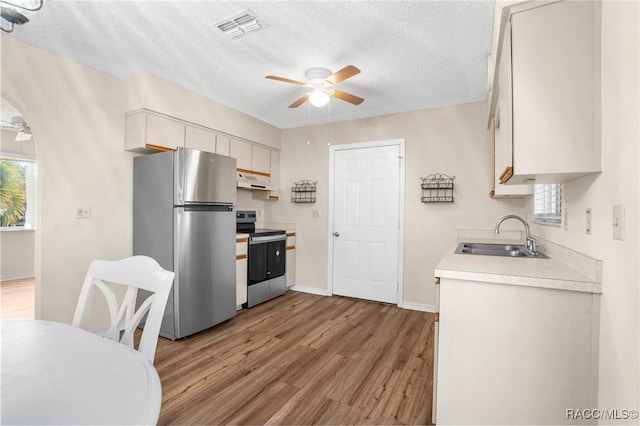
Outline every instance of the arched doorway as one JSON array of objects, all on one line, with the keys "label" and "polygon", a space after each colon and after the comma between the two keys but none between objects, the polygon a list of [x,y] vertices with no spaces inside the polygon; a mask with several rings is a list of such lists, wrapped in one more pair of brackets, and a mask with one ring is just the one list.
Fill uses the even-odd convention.
[{"label": "arched doorway", "polygon": [[35,278],[36,214],[37,198],[36,194],[37,166],[36,144],[30,128],[19,111],[10,103],[2,97],[0,124],[0,171],[2,178],[0,213],[0,287],[2,294],[2,318],[35,318]]}]

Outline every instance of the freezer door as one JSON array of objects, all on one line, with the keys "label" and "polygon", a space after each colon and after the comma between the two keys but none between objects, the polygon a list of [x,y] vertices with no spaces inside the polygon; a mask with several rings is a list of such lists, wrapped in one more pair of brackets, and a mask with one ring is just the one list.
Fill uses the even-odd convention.
[{"label": "freezer door", "polygon": [[175,278],[173,307],[174,311],[175,338],[181,338],[201,331],[233,317],[236,311],[235,224],[235,213],[232,208],[209,208],[201,207],[177,207],[174,214],[175,250],[174,249]]},{"label": "freezer door", "polygon": [[178,148],[175,152],[175,180],[174,205],[203,204],[220,204],[235,205],[236,199],[236,159],[208,152],[185,148]]}]

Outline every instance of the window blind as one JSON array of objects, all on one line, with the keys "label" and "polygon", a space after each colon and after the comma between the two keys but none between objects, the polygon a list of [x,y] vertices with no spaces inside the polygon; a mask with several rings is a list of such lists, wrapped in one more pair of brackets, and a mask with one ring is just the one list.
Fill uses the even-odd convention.
[{"label": "window blind", "polygon": [[562,219],[562,184],[536,184],[534,187],[534,221],[552,224],[560,224]]}]

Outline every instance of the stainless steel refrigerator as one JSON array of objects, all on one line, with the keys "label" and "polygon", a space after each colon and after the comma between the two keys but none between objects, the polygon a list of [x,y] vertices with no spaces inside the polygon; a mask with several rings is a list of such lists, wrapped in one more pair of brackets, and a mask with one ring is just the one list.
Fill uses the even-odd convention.
[{"label": "stainless steel refrigerator", "polygon": [[168,301],[160,332],[162,336],[172,339],[178,339],[209,328],[234,316],[236,310],[235,243],[236,159],[198,150],[179,148],[173,151],[141,156],[134,158],[133,238],[133,254],[151,256],[164,268],[175,272],[174,285]]}]

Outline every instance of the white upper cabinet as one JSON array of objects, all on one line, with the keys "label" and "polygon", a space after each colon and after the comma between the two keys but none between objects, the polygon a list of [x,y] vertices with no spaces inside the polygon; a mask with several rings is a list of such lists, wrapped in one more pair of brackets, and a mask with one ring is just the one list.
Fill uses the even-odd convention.
[{"label": "white upper cabinet", "polygon": [[263,174],[270,175],[271,171],[271,150],[265,147],[254,145],[252,147],[252,163],[251,170],[258,173]]},{"label": "white upper cabinet", "polygon": [[175,119],[148,111],[141,110],[126,114],[125,119],[125,150],[140,152],[148,152],[175,149],[179,146],[184,146],[185,142],[185,124]]},{"label": "white upper cabinet", "polygon": [[[493,110],[494,118],[499,111],[500,126],[496,133],[496,151],[505,139],[511,151],[496,152],[496,173],[506,172],[502,180],[507,184],[562,182],[601,171],[600,106],[600,6],[598,2],[561,1],[539,6],[539,2],[520,3],[508,9],[508,18],[501,27],[502,34],[501,55],[498,66],[498,89],[491,95],[498,98]],[[504,129],[510,112],[509,129]],[[504,96],[504,90],[511,90],[511,96]],[[511,106],[505,105],[504,97],[511,101]],[[503,81],[510,74],[511,82]]]},{"label": "white upper cabinet", "polygon": [[[238,139],[201,125],[192,123],[149,110],[143,109],[125,113],[125,150],[146,153],[167,150],[174,150],[178,147],[185,147],[237,158],[237,170],[262,176],[262,179],[277,185],[279,166],[279,151],[269,147],[254,142]],[[260,191],[259,196],[268,199],[278,199],[276,191]]]},{"label": "white upper cabinet", "polygon": [[185,147],[210,152],[216,152],[216,132],[198,127],[188,125],[186,126],[185,141]]},{"label": "white upper cabinet", "polygon": [[252,173],[261,174],[266,176],[270,176],[271,170],[271,151],[269,148],[232,138],[230,140],[230,156],[237,159],[237,168],[243,171]]},{"label": "white upper cabinet", "polygon": [[[497,102],[494,116],[490,127],[493,157],[492,192],[491,197],[521,197],[533,194],[533,188],[532,184],[520,185],[506,185],[502,184],[513,174],[512,115],[511,66],[511,49],[502,49],[498,69],[498,87],[494,88],[497,95]],[[508,24],[504,36],[504,45],[510,45],[510,33]]]},{"label": "white upper cabinet", "polygon": [[[270,181],[274,186],[279,187],[280,172],[280,151],[270,150],[270,170],[271,172]],[[274,194],[277,195],[279,194]]]},{"label": "white upper cabinet", "polygon": [[238,139],[230,138],[230,156],[237,159],[237,168],[246,171],[251,171],[252,165],[252,144]]},{"label": "white upper cabinet", "polygon": [[217,135],[216,136],[216,148],[215,152],[221,155],[230,156],[230,139],[229,137],[224,135],[219,134]]}]

